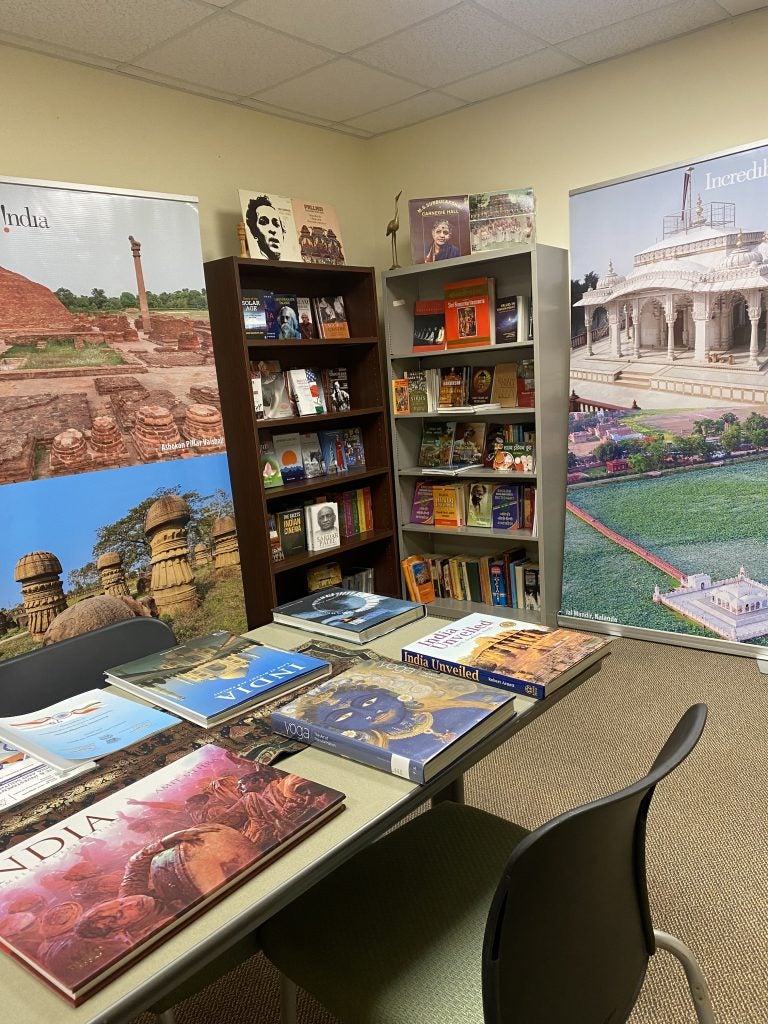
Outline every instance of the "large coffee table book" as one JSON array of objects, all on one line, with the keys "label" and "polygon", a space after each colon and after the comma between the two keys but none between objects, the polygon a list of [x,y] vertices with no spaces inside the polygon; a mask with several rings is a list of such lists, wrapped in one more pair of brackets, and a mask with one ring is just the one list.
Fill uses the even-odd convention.
[{"label": "large coffee table book", "polygon": [[[498,558],[510,542],[510,523],[479,518],[447,529],[434,521],[412,520],[415,490],[420,482],[438,482],[442,473],[459,474],[468,487],[506,482],[502,470],[514,470],[516,455],[531,456],[535,437],[535,461],[528,457],[514,472],[515,481],[536,497],[537,520],[515,526],[514,542],[541,571],[541,607],[517,611],[515,618],[555,627],[561,601],[567,462],[568,373],[569,349],[561,342],[569,333],[570,301],[567,251],[534,243],[385,271],[382,282],[389,379],[426,380],[427,401],[404,415],[391,415],[390,427],[395,439],[393,450],[398,486],[395,490],[400,559],[416,555],[442,560],[467,555],[479,558]],[[495,280],[497,303],[513,295],[519,305],[533,309],[533,332],[499,333],[494,344],[475,345],[472,339],[448,351],[414,351],[414,319],[420,303],[442,299],[456,283],[482,278]],[[443,409],[429,399],[429,382],[437,376],[444,382],[454,367],[470,385],[458,400],[470,404],[460,411]],[[451,619],[494,609],[487,594],[480,600],[439,593],[430,608],[436,615]],[[476,445],[484,433],[483,458],[457,464],[451,443],[472,428]]]},{"label": "large coffee table book", "polygon": [[115,752],[178,723],[179,719],[157,709],[100,689],[94,689],[29,714],[0,718],[0,739],[64,773],[69,773],[83,764],[94,768],[94,760]]},{"label": "large coffee table book", "polygon": [[297,687],[329,675],[331,668],[327,662],[290,652],[263,646],[224,630],[186,642],[171,649],[109,669],[105,674],[108,682],[140,697],[148,702],[175,712],[182,717],[204,727],[212,727],[244,713],[265,700],[272,700]]},{"label": "large coffee table book", "polygon": [[365,644],[425,615],[424,605],[372,593],[352,591],[338,588],[330,588],[278,606],[273,611],[273,619],[276,623],[290,626],[359,644]]},{"label": "large coffee table book", "polygon": [[513,695],[468,679],[450,677],[384,661],[349,668],[273,712],[271,719],[273,729],[279,733],[419,783],[427,782],[480,740],[516,714]]},{"label": "large coffee table book", "polygon": [[[206,745],[0,854],[0,895],[5,911],[0,920],[0,946],[76,1006],[114,976],[231,889],[246,879],[343,808],[343,793],[269,766],[248,761],[214,745]],[[77,899],[72,899],[71,878],[81,878],[90,869],[92,884],[80,887]]]},{"label": "large coffee table book", "polygon": [[610,642],[608,638],[564,628],[549,629],[531,624],[484,614],[471,614],[440,628],[403,648],[402,659],[407,664],[447,674],[538,699],[544,698],[607,654]]}]

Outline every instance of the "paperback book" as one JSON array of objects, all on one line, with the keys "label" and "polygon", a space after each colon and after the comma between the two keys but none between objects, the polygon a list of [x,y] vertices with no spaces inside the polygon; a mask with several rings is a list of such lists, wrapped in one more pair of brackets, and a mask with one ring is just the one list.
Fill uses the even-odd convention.
[{"label": "paperback book", "polygon": [[322,450],[322,458],[328,475],[336,475],[346,473],[348,468],[345,455],[344,444],[344,431],[340,429],[318,432]]},{"label": "paperback book", "polygon": [[450,465],[456,427],[456,423],[447,421],[425,421],[423,427],[418,466],[428,468]]},{"label": "paperback book", "polygon": [[318,380],[318,371],[311,368],[295,368],[287,371],[291,401],[300,416],[323,414],[327,411]]},{"label": "paperback book", "polygon": [[[25,911],[7,912],[0,918],[0,942],[6,951],[71,1003],[78,1006],[106,982],[343,808],[344,793],[264,764],[256,764],[209,743],[10,848],[0,855],[0,897],[4,906],[27,907]],[[72,878],[89,880],[79,886],[77,899],[72,898]]]},{"label": "paperback book", "polygon": [[447,349],[486,346],[495,342],[495,280],[487,276],[447,283],[444,288],[446,305],[445,312],[445,335]]},{"label": "paperback book", "polygon": [[303,508],[293,508],[295,509],[282,510],[275,513],[276,525],[284,558],[303,553],[307,548],[304,512]]},{"label": "paperback book", "polygon": [[266,193],[247,190],[239,190],[239,197],[243,220],[246,228],[246,237],[249,255],[251,259],[275,261],[297,261],[301,259],[291,199],[286,197]]},{"label": "paperback book", "polygon": [[412,601],[426,604],[435,600],[435,592],[428,558],[422,555],[411,555],[400,562],[408,593]]},{"label": "paperback book", "polygon": [[306,525],[307,545],[308,550],[313,552],[329,550],[341,546],[341,539],[338,506],[337,502],[324,502],[308,505],[304,507]]},{"label": "paperback book", "polygon": [[322,375],[323,385],[329,412],[342,412],[351,410],[351,394],[349,385],[347,368],[343,367],[325,369]]},{"label": "paperback book", "polygon": [[445,349],[445,302],[442,298],[437,300],[416,300],[414,304],[412,352],[437,352]]},{"label": "paperback book", "polygon": [[560,628],[552,629],[485,614],[472,614],[451,623],[404,647],[401,654],[404,662],[418,667],[454,675],[459,672],[463,678],[539,699],[548,695],[608,653],[609,639],[578,631]]},{"label": "paperback book", "polygon": [[346,262],[339,221],[335,207],[327,203],[297,199],[292,199],[293,218],[298,234],[299,259],[305,262],[333,265],[341,265]]},{"label": "paperback book", "polygon": [[423,616],[425,612],[423,605],[371,593],[346,590],[331,589],[324,592],[307,596],[281,605],[273,610],[273,620],[277,623],[291,626],[359,644],[367,643]]},{"label": "paperback book", "polygon": [[319,297],[313,300],[314,305],[315,317],[321,337],[325,339],[341,339],[350,337],[350,333],[343,296],[338,296]]},{"label": "paperback book", "polygon": [[459,195],[409,200],[410,241],[412,262],[418,264],[438,262],[470,254],[469,223],[469,204],[467,195]]},{"label": "paperback book", "polygon": [[267,337],[271,339],[284,340],[300,340],[302,336],[299,327],[299,317],[297,299],[296,295],[284,293],[269,293],[265,302],[267,317]]},{"label": "paperback book", "polygon": [[260,289],[242,289],[242,309],[245,333],[248,340],[265,340],[267,336],[267,324],[265,304],[266,297],[272,294]]},{"label": "paperback book", "polygon": [[434,526],[433,484],[425,481],[417,481],[415,485],[411,508],[410,523],[428,526]]},{"label": "paperback book", "polygon": [[412,413],[425,413],[431,411],[429,396],[429,390],[426,372],[422,370],[417,370],[413,371],[407,371],[405,377],[407,381],[409,411]]},{"label": "paperback book", "polygon": [[392,380],[392,405],[395,415],[406,415],[411,413],[410,402],[409,384],[407,377],[402,378],[396,378]]},{"label": "paperback book", "polygon": [[291,652],[266,647],[225,631],[220,631],[187,642],[171,649],[111,668],[106,674],[109,683],[206,728],[219,724],[245,712],[265,700],[273,699],[298,686],[321,678],[330,672],[328,663]]},{"label": "paperback book", "polygon": [[366,467],[366,461],[362,430],[360,427],[349,427],[344,429],[343,434],[343,438],[344,456],[347,469],[351,471],[358,470],[364,470]]},{"label": "paperback book", "polygon": [[265,488],[271,488],[283,486],[283,479],[280,469],[280,465],[271,442],[260,442],[260,454],[262,478]]},{"label": "paperback book", "polygon": [[485,483],[479,481],[468,484],[467,516],[467,526],[489,528],[492,524],[492,509],[493,487]]},{"label": "paperback book", "polygon": [[482,466],[486,429],[486,423],[480,422],[459,422],[456,427],[456,435],[453,446],[451,460],[451,465],[456,467],[473,466],[478,467]]},{"label": "paperback book", "polygon": [[310,339],[318,337],[317,329],[313,319],[311,301],[310,297],[297,296],[296,300],[299,322],[299,331],[302,339]]},{"label": "paperback book", "polygon": [[455,678],[402,665],[380,662],[349,668],[273,712],[271,720],[274,731],[286,736],[299,736],[304,742],[418,783],[426,783],[488,734],[516,714],[514,696],[465,678]]},{"label": "paperback book", "polygon": [[522,505],[520,487],[514,484],[497,484],[492,487],[491,512],[491,525],[494,529],[515,531],[522,527]]},{"label": "paperback book", "polygon": [[305,475],[302,457],[300,435],[297,431],[292,433],[275,434],[272,439],[273,446],[280,470],[283,482],[286,484],[303,480]]},{"label": "paperback book", "polygon": [[326,467],[323,460],[321,443],[317,432],[300,433],[302,461],[306,478],[310,479],[326,475]]},{"label": "paperback book", "polygon": [[288,389],[286,387],[285,376],[278,361],[274,360],[258,362],[258,368],[261,382],[262,398],[265,419],[287,418],[295,415],[295,411],[291,403]]}]

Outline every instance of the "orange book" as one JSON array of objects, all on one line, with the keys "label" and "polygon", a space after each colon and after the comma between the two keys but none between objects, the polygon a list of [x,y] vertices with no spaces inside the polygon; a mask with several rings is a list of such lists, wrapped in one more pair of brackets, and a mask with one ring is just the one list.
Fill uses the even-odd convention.
[{"label": "orange book", "polygon": [[445,337],[447,348],[458,348],[487,346],[495,342],[495,279],[483,277],[449,283],[445,285]]},{"label": "orange book", "polygon": [[428,559],[420,555],[414,555],[402,560],[401,565],[410,599],[421,604],[429,603],[435,600],[435,591]]},{"label": "orange book", "polygon": [[410,413],[410,399],[407,378],[401,378],[392,380],[392,389],[393,409],[395,415],[401,415]]},{"label": "orange book", "polygon": [[463,494],[463,487],[456,485],[434,485],[433,491],[434,525],[438,527],[452,528],[464,525]]}]

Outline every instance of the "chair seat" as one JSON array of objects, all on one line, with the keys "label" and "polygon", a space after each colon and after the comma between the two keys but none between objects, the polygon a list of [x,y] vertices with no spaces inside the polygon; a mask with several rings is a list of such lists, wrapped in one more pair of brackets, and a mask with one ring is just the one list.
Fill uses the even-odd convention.
[{"label": "chair seat", "polygon": [[502,872],[514,847],[529,831],[472,807],[444,802],[425,812],[357,855],[265,924],[258,935],[266,955],[285,975],[314,996],[332,1013],[351,1024],[482,1024],[481,955],[487,915]]}]

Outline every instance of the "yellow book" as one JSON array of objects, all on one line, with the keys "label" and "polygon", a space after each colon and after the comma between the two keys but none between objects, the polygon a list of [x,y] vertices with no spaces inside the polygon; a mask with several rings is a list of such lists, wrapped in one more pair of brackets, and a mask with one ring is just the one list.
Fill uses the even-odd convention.
[{"label": "yellow book", "polygon": [[464,525],[463,502],[463,488],[459,485],[434,485],[433,491],[434,525],[438,527],[452,528]]}]

